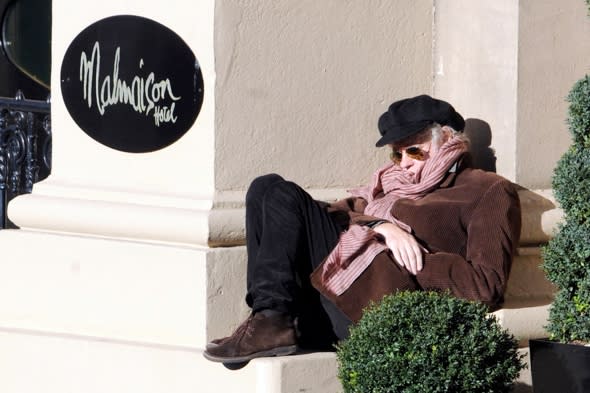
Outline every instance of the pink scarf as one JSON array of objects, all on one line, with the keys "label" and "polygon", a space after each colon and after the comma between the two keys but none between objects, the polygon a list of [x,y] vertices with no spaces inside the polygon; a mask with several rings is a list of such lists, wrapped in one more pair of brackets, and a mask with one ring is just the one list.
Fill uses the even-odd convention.
[{"label": "pink scarf", "polygon": [[389,220],[395,220],[391,214],[391,208],[396,201],[401,198],[406,198],[414,200],[419,199],[437,187],[451,167],[467,149],[467,144],[462,138],[454,137],[443,144],[431,159],[427,160],[421,172],[420,179],[415,179],[413,174],[391,162],[380,168],[373,174],[371,184],[367,186],[348,191],[353,195],[364,198],[368,203],[364,213]]},{"label": "pink scarf", "polygon": [[[389,163],[379,169],[373,174],[371,183],[367,186],[348,191],[354,196],[361,197],[368,201],[364,214],[382,218],[397,224],[406,231],[411,232],[411,228],[406,224],[396,219],[391,213],[393,205],[398,199],[405,198],[417,200],[436,189],[454,163],[458,161],[459,157],[467,151],[467,144],[462,138],[454,137],[445,142],[433,156],[427,160],[421,172],[420,179],[415,179],[413,174],[393,163]],[[353,225],[345,232],[341,236],[337,245],[327,258],[323,266],[323,272],[322,276],[327,288],[337,295],[342,294],[368,266],[376,255],[383,251],[387,250],[387,246],[377,240],[376,232],[365,226]]]}]

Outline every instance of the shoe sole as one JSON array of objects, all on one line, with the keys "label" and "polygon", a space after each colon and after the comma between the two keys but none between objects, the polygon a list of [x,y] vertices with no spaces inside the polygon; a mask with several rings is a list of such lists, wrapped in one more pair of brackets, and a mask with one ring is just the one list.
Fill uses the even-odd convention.
[{"label": "shoe sole", "polygon": [[204,357],[210,361],[222,363],[226,364],[241,363],[247,362],[251,360],[256,358],[265,357],[286,356],[294,354],[298,351],[297,345],[287,346],[274,348],[267,350],[258,352],[248,355],[237,357],[220,357],[209,354],[206,349],[203,353]]},{"label": "shoe sole", "polygon": [[249,361],[245,361],[247,362],[235,363],[222,363],[223,366],[228,369],[234,371],[234,370],[238,370],[244,367],[248,364],[249,364]]}]

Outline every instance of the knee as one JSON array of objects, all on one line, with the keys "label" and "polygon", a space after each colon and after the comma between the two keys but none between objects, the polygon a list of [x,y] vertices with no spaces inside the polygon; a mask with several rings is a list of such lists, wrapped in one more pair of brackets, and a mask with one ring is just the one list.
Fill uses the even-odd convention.
[{"label": "knee", "polygon": [[284,179],[280,176],[276,174],[267,174],[256,178],[251,182],[246,195],[246,204],[248,205],[252,203],[252,202],[261,201],[265,194],[269,189],[272,185],[280,182],[284,182]]},{"label": "knee", "polygon": [[268,187],[264,195],[263,203],[267,206],[273,205],[274,206],[291,206],[300,204],[301,196],[299,185],[289,181],[282,181],[280,182],[275,182]]}]

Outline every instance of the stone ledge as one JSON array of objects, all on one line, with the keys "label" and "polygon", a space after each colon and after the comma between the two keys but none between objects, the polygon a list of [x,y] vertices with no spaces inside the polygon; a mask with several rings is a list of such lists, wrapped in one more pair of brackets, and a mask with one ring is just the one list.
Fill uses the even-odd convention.
[{"label": "stone ledge", "polygon": [[130,191],[83,188],[62,184],[57,184],[47,181],[36,185],[33,193],[17,197],[8,205],[8,214],[11,220],[21,228],[26,229],[94,236],[123,240],[140,240],[144,241],[207,246],[209,231],[207,219],[213,202],[205,196],[185,196],[145,193]]},{"label": "stone ledge", "polygon": [[[522,226],[520,244],[524,246],[534,246],[545,243],[551,238],[563,216],[563,211],[558,207],[551,190],[530,190],[519,187],[519,197],[521,202],[522,218]],[[242,245],[244,236],[244,192],[232,191],[230,192],[221,192],[216,195],[211,217],[216,217],[211,223],[211,240],[215,244],[221,245],[225,243],[229,245],[238,243]],[[319,200],[331,201],[348,196],[345,189],[313,189],[308,191],[313,197]]]},{"label": "stone ledge", "polygon": [[[99,190],[46,182],[37,185],[33,194],[20,196],[9,204],[9,218],[20,227],[27,229],[89,235],[102,237],[215,247],[240,245],[244,244],[244,191],[219,192],[212,196],[189,196],[144,194],[140,192]],[[550,190],[532,190],[521,189],[519,193],[522,207],[522,217],[521,246],[544,244],[550,239],[562,217],[562,211],[557,208]],[[310,193],[317,199],[331,201],[347,195],[345,189],[311,189]]]},{"label": "stone ledge", "polygon": [[[13,258],[4,258],[0,263],[0,297],[12,300],[0,304],[0,326],[142,341],[170,345],[182,345],[202,348],[208,340],[230,334],[247,315],[248,311],[244,301],[246,265],[245,247],[215,248],[184,247],[77,236],[68,236],[18,230],[0,231],[0,247]],[[538,267],[539,259],[534,249],[525,248],[516,259],[506,293],[506,304],[523,304],[518,307],[531,307],[550,303],[553,290]],[[501,312],[501,319],[509,326],[516,326],[515,334],[525,339],[542,329],[544,322],[527,324],[522,322],[522,315],[512,311],[513,306],[504,306],[511,310]],[[544,318],[544,308],[540,308],[538,318]]]},{"label": "stone ledge", "polygon": [[559,208],[551,190],[529,190],[521,187],[518,192],[521,204],[522,218],[522,228],[520,241],[521,245],[536,245],[546,243],[553,235],[563,217],[563,211]]},{"label": "stone ledge", "polygon": [[506,301],[500,309],[492,313],[497,319],[501,326],[515,336],[521,347],[527,347],[529,339],[548,337],[544,327],[547,323],[547,319],[549,314],[549,308],[551,304],[551,300],[540,298],[542,299],[514,299]]},{"label": "stone ledge", "polygon": [[506,300],[513,299],[552,299],[556,288],[548,281],[541,267],[542,262],[539,247],[521,247],[517,249],[517,254],[514,259],[506,290],[505,296]]}]

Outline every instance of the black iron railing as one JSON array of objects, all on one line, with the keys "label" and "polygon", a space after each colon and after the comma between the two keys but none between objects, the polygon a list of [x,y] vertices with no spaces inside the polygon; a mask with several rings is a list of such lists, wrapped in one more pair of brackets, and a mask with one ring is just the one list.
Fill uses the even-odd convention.
[{"label": "black iron railing", "polygon": [[48,176],[51,169],[51,134],[50,101],[28,100],[19,92],[15,98],[8,98],[0,97],[0,229],[8,228],[9,222],[6,213],[8,202],[17,195],[32,192],[34,183]]}]

